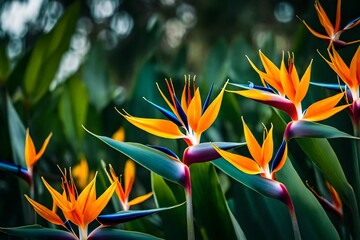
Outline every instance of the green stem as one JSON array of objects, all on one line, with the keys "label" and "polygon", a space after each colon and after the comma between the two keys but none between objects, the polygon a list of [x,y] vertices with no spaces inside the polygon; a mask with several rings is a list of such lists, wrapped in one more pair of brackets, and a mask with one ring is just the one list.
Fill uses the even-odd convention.
[{"label": "green stem", "polygon": [[287,206],[289,211],[292,223],[292,225],[294,233],[294,239],[297,240],[301,240],[301,236],[299,227],[296,215],[294,206],[289,193],[287,189],[284,184],[281,183],[280,185],[283,191],[284,195],[284,202]]},{"label": "green stem", "polygon": [[193,217],[193,211],[192,194],[191,179],[190,175],[190,171],[188,167],[187,166],[185,167],[186,177],[185,191],[186,195],[186,203],[187,223],[187,232],[188,240],[195,240],[194,228]]}]

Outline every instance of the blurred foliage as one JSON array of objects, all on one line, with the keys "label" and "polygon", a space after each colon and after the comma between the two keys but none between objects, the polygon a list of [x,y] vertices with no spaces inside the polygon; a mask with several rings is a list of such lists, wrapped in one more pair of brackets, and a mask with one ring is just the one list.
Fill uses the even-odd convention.
[{"label": "blurred foliage", "polygon": [[[227,80],[238,83],[260,83],[260,79],[247,60],[245,54],[260,67],[259,48],[278,65],[284,51],[294,52],[299,72],[303,73],[313,58],[311,82],[337,83],[337,77],[317,52],[325,55],[327,43],[312,36],[296,16],[306,20],[309,25],[322,32],[312,1],[244,0],[204,1],[160,0],[108,0],[68,1],[40,0],[38,12],[24,23],[20,33],[8,27],[13,5],[18,4],[18,8],[35,1],[24,1],[0,1],[0,127],[0,160],[25,166],[24,153],[25,129],[29,128],[37,147],[50,132],[54,134],[45,153],[34,169],[35,199],[50,199],[38,177],[43,176],[53,184],[60,181],[57,165],[62,168],[76,166],[85,155],[91,171],[103,171],[102,160],[113,165],[116,172],[123,172],[126,157],[112,150],[85,132],[82,125],[94,132],[109,137],[122,125],[125,130],[125,141],[166,146],[181,156],[184,143],[179,140],[164,140],[146,133],[129,124],[114,109],[126,109],[134,116],[159,117],[160,113],[151,108],[144,98],[165,106],[155,83],[165,90],[165,78],[172,79],[178,92],[183,84],[184,75],[196,75],[197,83],[206,93],[213,82],[217,93]],[[278,177],[287,185],[297,208],[300,228],[306,239],[326,239],[344,237],[343,232],[354,230],[351,221],[351,185],[356,181],[351,160],[353,156],[350,139],[320,140],[324,150],[318,160],[310,160],[314,156],[305,150],[315,143],[304,140],[292,141],[289,146],[290,159]],[[243,234],[249,239],[290,239],[293,235],[286,207],[277,201],[260,195],[229,177],[209,163],[192,166],[196,233],[197,239],[239,238]],[[245,115],[250,128],[260,137],[263,129],[260,123],[274,123],[280,142],[283,122],[268,106],[230,94],[225,94],[219,116],[213,126],[203,136],[204,141],[244,141],[241,118]],[[23,180],[4,172],[0,172],[0,217],[0,227],[12,227],[35,223],[29,214],[30,206],[22,197],[30,191]],[[133,195],[137,196],[153,190],[155,198],[134,208],[141,209],[172,206],[184,202],[185,198],[181,188],[138,165]],[[177,208],[121,225],[124,229],[143,232],[168,239],[182,239],[186,238],[185,205]],[[345,206],[344,221],[339,220],[330,213],[323,210],[317,200],[305,186],[306,180],[328,198],[329,194],[322,183],[325,177],[334,181]],[[342,3],[342,26],[359,16],[358,0],[349,0]],[[324,122],[352,135],[351,122],[344,111]],[[334,93],[311,85],[306,104],[328,96]],[[321,0],[331,19],[335,19],[336,1]],[[360,39],[360,27],[355,27],[342,35],[344,40]],[[356,50],[356,44],[340,51],[344,59],[348,63]],[[101,173],[97,191],[101,192],[109,185],[105,175]],[[312,161],[318,161],[329,171],[322,174]],[[44,226],[55,227],[38,217],[37,222]],[[340,172],[333,176],[333,165]],[[327,158],[335,159],[327,166]],[[116,198],[110,205],[117,205]],[[118,210],[118,206],[108,208]]]}]

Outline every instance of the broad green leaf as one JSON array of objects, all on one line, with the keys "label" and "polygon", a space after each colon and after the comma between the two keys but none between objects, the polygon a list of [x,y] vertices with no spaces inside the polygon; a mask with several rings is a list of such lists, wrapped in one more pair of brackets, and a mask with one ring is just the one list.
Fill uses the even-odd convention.
[{"label": "broad green leaf", "polygon": [[[317,138],[298,138],[295,139],[297,143],[306,155],[320,170],[329,183],[334,187],[344,203],[350,208],[352,213],[357,213],[358,211],[355,194],[352,187],[348,181],[344,173],[338,158],[336,154],[327,139]],[[360,237],[360,229],[356,226],[360,226],[360,222],[358,214],[353,214],[352,216],[353,220],[355,237],[358,238]],[[275,111],[274,116],[278,116],[277,123],[285,125],[284,120],[283,120],[279,111]]]},{"label": "broad green leaf", "polygon": [[149,170],[156,173],[165,178],[169,180],[184,186],[186,185],[186,180],[185,169],[187,166],[180,162],[172,159],[167,155],[160,151],[142,144],[129,142],[120,142],[115,140],[108,137],[97,135],[91,132],[86,129],[88,132],[111,147],[127,156]]},{"label": "broad green leaf", "polygon": [[96,219],[102,224],[107,226],[114,225],[130,221],[153,214],[159,212],[173,209],[183,205],[183,203],[181,204],[161,208],[144,210],[136,210],[120,211],[116,213],[100,215]]},{"label": "broad green leaf", "polygon": [[296,139],[296,141],[301,148],[310,160],[316,164],[329,182],[336,190],[345,204],[349,206],[353,215],[353,221],[355,233],[355,237],[360,237],[360,229],[357,227],[360,226],[359,218],[357,213],[358,209],[354,192],[352,187],[347,180],[339,161],[335,153],[327,139],[318,139],[311,138],[307,139]]},{"label": "broad green leaf", "polygon": [[[240,233],[238,226],[234,227],[232,217],[223,192],[220,186],[218,177],[214,167],[211,163],[207,162],[199,164],[194,164],[190,167],[192,187],[192,194],[195,220],[200,228],[200,232],[202,233],[204,239],[244,239],[245,237],[241,230]],[[238,232],[240,236],[237,235]]]},{"label": "broad green leaf", "polygon": [[22,166],[26,166],[24,154],[25,144],[25,137],[26,133],[25,128],[12,103],[11,98],[7,95],[6,99],[7,103],[7,117],[9,129],[9,133],[14,163],[19,165]]},{"label": "broad green leaf", "polygon": [[90,102],[94,105],[99,113],[109,102],[111,98],[109,75],[107,71],[107,61],[105,51],[101,44],[95,43],[92,47],[85,62],[83,66],[83,71],[84,81],[88,90],[89,94],[89,98]]},{"label": "broad green leaf", "polygon": [[81,1],[75,1],[65,12],[63,16],[59,20],[54,28],[48,33],[41,36],[36,43],[32,51],[30,58],[26,67],[26,70],[24,78],[24,89],[27,95],[33,103],[37,102],[47,91],[57,71],[63,55],[68,49],[72,35],[75,29],[78,15],[80,8]]},{"label": "broad green leaf", "polygon": [[340,239],[338,234],[336,230],[325,211],[320,204],[313,194],[308,190],[292,165],[290,160],[288,158],[287,161],[282,169],[276,175],[278,180],[284,183],[289,192],[294,205],[297,217],[302,238],[305,239]]},{"label": "broad green leaf", "polygon": [[138,232],[128,231],[111,228],[102,228],[89,235],[88,240],[95,240],[114,239],[125,239],[129,240],[134,239],[132,240],[153,239],[161,239],[154,236],[147,234]]},{"label": "broad green leaf", "polygon": [[61,119],[64,128],[64,132],[71,143],[72,141],[75,146],[73,147],[80,147],[79,145],[83,138],[84,132],[81,125],[85,124],[87,114],[88,106],[88,95],[87,90],[83,82],[79,79],[77,75],[73,75],[65,84],[64,89],[59,101],[59,115]]},{"label": "broad green leaf", "polygon": [[[156,174],[152,173],[151,176],[152,183],[152,187],[154,194],[155,200],[158,207],[166,207],[174,205],[184,201],[185,200],[184,189],[177,185],[173,184],[171,188],[171,182],[167,182],[160,176]],[[159,214],[162,220],[161,225],[164,230],[166,240],[167,239],[186,239],[187,235],[186,226],[186,211],[185,206],[180,206],[182,207],[175,208],[169,211],[166,211]],[[182,195],[180,197],[178,191],[182,191]]]},{"label": "broad green leaf", "polygon": [[69,232],[61,230],[48,228],[45,228],[41,226],[36,224],[37,225],[31,225],[18,227],[10,228],[0,228],[0,232],[2,232],[8,235],[24,238],[42,240],[52,239],[57,240],[76,240],[77,238]]},{"label": "broad green leaf", "polygon": [[234,213],[245,234],[248,239],[266,239],[271,237],[271,239],[284,240],[293,239],[294,235],[287,207],[281,202],[274,198],[264,197],[264,196],[242,184],[233,181],[232,186],[227,194],[229,197],[229,204],[232,209],[234,209]]},{"label": "broad green leaf", "polygon": [[265,196],[277,199],[280,199],[282,196],[282,190],[278,182],[269,180],[264,178],[259,175],[250,175],[243,172],[236,168],[232,164],[225,160],[220,158],[211,162],[226,174],[234,179],[239,182],[259,193]]},{"label": "broad green leaf", "polygon": [[341,131],[334,127],[314,122],[308,121],[296,121],[288,123],[285,131],[284,136],[288,141],[292,138],[328,138],[326,139],[333,138],[349,138],[353,139],[360,140],[360,138],[351,135],[342,131]]}]

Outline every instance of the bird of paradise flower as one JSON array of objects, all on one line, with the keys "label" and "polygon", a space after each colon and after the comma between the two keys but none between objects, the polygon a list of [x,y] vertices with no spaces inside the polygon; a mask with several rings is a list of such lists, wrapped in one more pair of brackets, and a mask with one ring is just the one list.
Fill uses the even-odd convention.
[{"label": "bird of paradise flower", "polygon": [[[52,210],[49,209],[26,195],[25,196],[36,212],[45,219],[54,224],[63,226],[67,230],[77,239],[87,239],[88,235],[88,225],[98,217],[98,216],[105,207],[113,194],[115,190],[116,186],[115,182],[110,185],[100,197],[96,198],[96,180],[97,172],[91,182],[86,186],[79,195],[70,172],[70,178],[67,177],[67,173],[65,168],[64,172],[60,170],[62,175],[62,187],[63,193],[56,191],[43,177],[42,180],[45,186],[52,196],[53,202],[53,206]],[[79,228],[79,237],[74,231],[68,221],[70,221]],[[66,221],[64,222],[56,212],[57,207],[61,209]]]},{"label": "bird of paradise flower", "polygon": [[227,90],[227,91],[264,103],[279,109],[287,113],[293,121],[305,120],[308,121],[321,121],[328,118],[346,108],[349,105],[336,106],[343,97],[345,93],[340,93],[311,104],[304,112],[302,106],[302,101],[307,94],[310,83],[311,66],[312,62],[310,63],[301,79],[300,78],[294,63],[294,55],[288,54],[288,66],[286,67],[283,54],[280,69],[259,50],[260,57],[266,72],[264,72],[258,69],[248,57],[247,57],[251,65],[259,75],[264,86],[258,86],[254,85],[246,86],[242,84],[230,84],[233,85],[248,89],[239,91]]},{"label": "bird of paradise flower", "polygon": [[125,211],[129,210],[131,206],[139,204],[145,201],[153,195],[153,193],[151,192],[141,196],[135,198],[130,201],[129,202],[129,197],[135,178],[135,165],[133,161],[129,160],[127,160],[125,164],[124,175],[124,187],[122,186],[120,181],[115,172],[115,171],[110,163],[109,165],[109,169],[110,173],[105,169],[106,173],[111,184],[115,182],[116,186],[115,192],[119,199],[123,210]]},{"label": "bird of paradise flower", "polygon": [[340,40],[340,37],[343,32],[350,29],[354,27],[360,23],[360,16],[349,23],[342,29],[340,29],[341,21],[341,0],[337,0],[337,5],[336,12],[335,27],[331,22],[328,16],[318,0],[316,0],[314,6],[319,19],[320,23],[324,28],[327,35],[319,33],[311,28],[304,20],[300,19],[304,24],[309,31],[315,36],[319,38],[327,40],[329,42],[329,46],[333,45],[338,48],[344,47],[360,42],[360,40],[350,41],[352,42],[347,42]]},{"label": "bird of paradise flower", "polygon": [[24,155],[26,166],[26,168],[22,166],[17,165],[10,162],[0,161],[0,169],[4,170],[11,173],[15,174],[20,177],[24,179],[28,183],[31,188],[32,195],[34,190],[33,185],[33,169],[36,163],[37,163],[44,153],[52,136],[52,132],[48,135],[39,151],[37,153],[36,150],[35,145],[30,135],[29,129],[27,129],[26,132],[25,140]]},{"label": "bird of paradise flower", "polygon": [[176,95],[174,86],[171,80],[170,81],[166,80],[167,87],[170,95],[170,101],[165,95],[157,83],[158,90],[171,111],[168,110],[146,99],[148,102],[168,118],[168,120],[162,119],[141,118],[132,116],[124,110],[124,113],[118,112],[127,119],[131,123],[137,127],[154,135],[166,138],[175,139],[182,138],[189,146],[196,145],[200,143],[201,134],[213,124],[219,112],[226,84],[211,104],[210,99],[213,88],[213,84],[210,90],[203,105],[199,88],[196,87],[195,76],[193,79],[193,95],[191,92],[191,88],[190,75],[187,79],[185,75],[185,83],[180,102]]},{"label": "bird of paradise flower", "polygon": [[286,204],[289,210],[293,227],[295,239],[301,239],[300,232],[294,207],[288,191],[284,184],[276,181],[275,173],[281,169],[285,163],[287,158],[287,143],[284,139],[273,159],[274,146],[273,137],[273,126],[268,130],[264,125],[264,140],[262,145],[260,145],[245,122],[243,118],[242,119],[245,139],[250,153],[253,159],[218,148],[214,143],[213,147],[220,155],[223,158],[234,166],[239,170],[245,173],[253,175],[260,174],[261,177],[269,180],[275,184],[279,185],[276,191],[281,191],[278,196],[282,199],[278,199]]}]

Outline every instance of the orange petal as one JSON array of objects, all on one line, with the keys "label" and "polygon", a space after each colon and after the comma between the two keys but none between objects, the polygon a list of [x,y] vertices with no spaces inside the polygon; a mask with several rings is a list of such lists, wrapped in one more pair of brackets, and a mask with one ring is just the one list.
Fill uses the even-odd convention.
[{"label": "orange petal", "polygon": [[45,151],[46,148],[49,142],[51,137],[52,137],[52,133],[51,132],[45,140],[41,148],[38,153],[37,153],[35,158],[35,162],[38,161]]},{"label": "orange petal", "polygon": [[25,148],[25,157],[26,163],[28,168],[32,167],[35,163],[36,162],[35,157],[36,159],[36,152],[34,144],[32,139],[29,133],[29,129],[26,130]]},{"label": "orange petal", "polygon": [[112,196],[114,192],[116,186],[115,182],[111,184],[111,185],[96,201],[91,203],[85,210],[84,215],[84,223],[86,224],[92,222],[101,212],[105,207]]},{"label": "orange petal", "polygon": [[176,124],[168,120],[159,119],[143,118],[135,117],[128,115],[127,115],[120,113],[123,116],[131,123],[137,127],[152,134],[160,137],[174,139],[181,138],[184,136]]},{"label": "orange petal", "polygon": [[265,70],[267,74],[269,74],[274,77],[275,80],[279,75],[279,68],[268,58],[259,50],[260,57]]},{"label": "orange petal", "polygon": [[151,192],[149,193],[148,193],[144,195],[138,197],[128,202],[128,206],[133,206],[141,203],[145,201],[153,195],[153,193]]},{"label": "orange petal", "polygon": [[219,94],[207,108],[203,114],[200,119],[197,127],[196,132],[198,135],[205,131],[206,130],[213,124],[217,117],[220,110],[221,105],[225,89],[228,82],[228,80]]},{"label": "orange petal", "polygon": [[261,147],[256,139],[248,127],[243,118],[242,119],[243,125],[245,138],[247,145],[248,148],[251,155],[258,164],[261,165],[261,151],[262,151]]},{"label": "orange petal", "polygon": [[350,78],[352,81],[352,85],[356,88],[354,89],[358,89],[360,84],[360,45],[354,55],[350,64]]},{"label": "orange petal", "polygon": [[26,198],[33,207],[36,212],[42,217],[52,223],[58,225],[64,225],[63,222],[59,216],[54,212],[30,198],[26,195],[25,196]]},{"label": "orange petal", "polygon": [[326,35],[322,34],[319,33],[314,30],[303,20],[301,20],[308,30],[315,36],[322,39],[330,39],[330,37]]},{"label": "orange petal", "polygon": [[311,72],[312,61],[311,61],[304,74],[296,90],[294,104],[297,106],[303,100],[307,93],[309,86],[310,82],[310,78]]},{"label": "orange petal", "polygon": [[[251,89],[249,90],[245,90],[235,91],[227,90],[227,92],[230,92],[235,93],[242,96],[246,97],[250,99],[261,101],[268,101],[272,99],[271,93],[270,93],[255,89]],[[274,93],[273,95],[275,95]]]},{"label": "orange petal", "polygon": [[294,101],[295,95],[295,91],[293,83],[291,77],[288,72],[284,62],[284,56],[281,63],[280,72],[280,78],[282,86],[287,97],[292,101]]},{"label": "orange petal", "polygon": [[80,194],[77,199],[78,206],[81,211],[84,212],[84,210],[88,208],[96,198],[96,189],[95,187],[97,172],[94,177],[90,183],[86,186]]},{"label": "orange petal", "polygon": [[125,139],[125,129],[122,127],[120,127],[112,136],[112,138],[118,141],[123,142]]},{"label": "orange petal", "polygon": [[198,124],[202,114],[202,105],[200,93],[199,88],[195,91],[195,93],[189,104],[187,112],[188,122],[191,128],[196,131]]},{"label": "orange petal", "polygon": [[259,166],[256,162],[249,158],[239,155],[225,151],[220,149],[215,145],[213,144],[214,149],[226,160],[228,161],[237,168],[242,171],[248,174],[259,174],[261,171]]},{"label": "orange petal", "polygon": [[124,177],[124,188],[125,194],[124,192],[125,198],[127,200],[130,193],[134,182],[135,176],[135,163],[131,160],[127,160],[125,164]]},{"label": "orange petal", "polygon": [[274,143],[273,145],[273,127],[271,124],[271,127],[263,143],[261,150],[261,158],[259,158],[263,161],[258,164],[263,168],[261,169],[266,169],[267,166],[271,159],[272,159]]},{"label": "orange petal", "polygon": [[341,0],[338,0],[337,3],[336,18],[335,27],[334,31],[337,32],[340,30],[341,13]]},{"label": "orange petal", "polygon": [[[183,108],[184,112],[187,112],[188,104],[187,98],[187,94],[191,93],[190,92],[190,77],[188,80],[185,75],[184,78],[185,78],[184,87],[182,92],[181,101],[181,107]],[[192,96],[188,96],[189,99]]]},{"label": "orange petal", "polygon": [[340,101],[344,95],[344,93],[340,93],[330,97],[316,102],[309,106],[303,118],[304,120],[313,121],[319,121],[324,120],[339,112],[349,106],[350,105],[344,105],[337,107],[333,107]]},{"label": "orange petal", "polygon": [[60,209],[64,211],[70,212],[72,209],[72,208],[69,203],[66,197],[66,195],[63,195],[58,192],[49,185],[43,177],[41,177],[42,180],[46,188],[47,188],[51,195],[53,199],[53,200]]},{"label": "orange petal", "polygon": [[329,37],[331,37],[336,33],[334,28],[326,13],[318,1],[315,2],[315,7],[319,20],[321,24],[324,28]]}]

